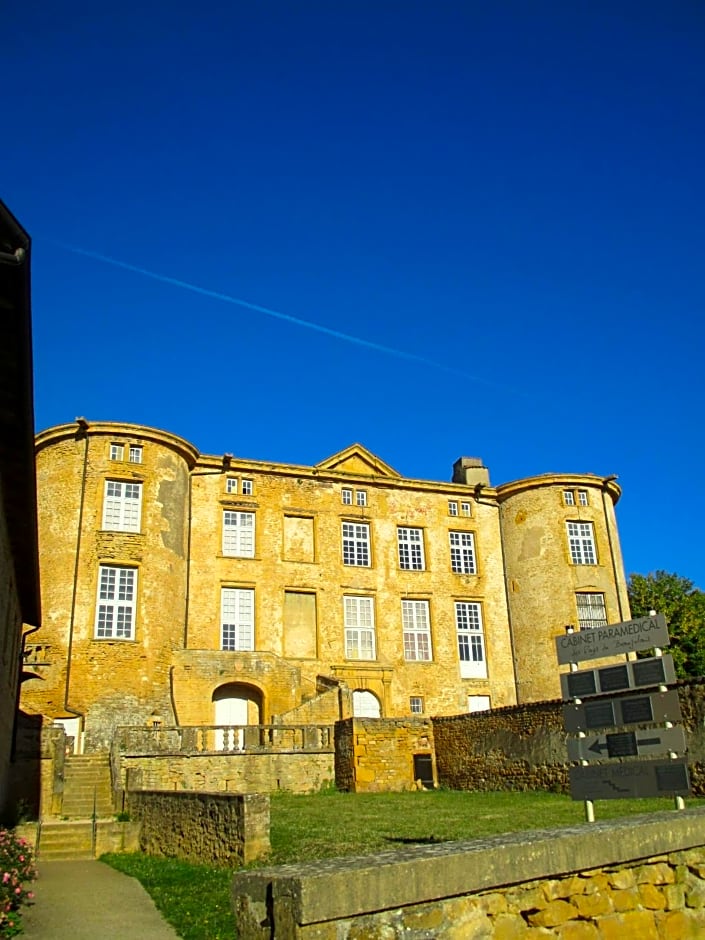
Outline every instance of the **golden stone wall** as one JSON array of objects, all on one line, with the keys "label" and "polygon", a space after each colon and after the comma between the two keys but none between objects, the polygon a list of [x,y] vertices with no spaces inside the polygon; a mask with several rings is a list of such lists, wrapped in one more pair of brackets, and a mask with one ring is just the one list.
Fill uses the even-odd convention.
[{"label": "golden stone wall", "polygon": [[[188,646],[195,649],[218,649],[221,586],[255,588],[255,647],[282,658],[300,670],[300,693],[305,699],[315,694],[317,675],[334,675],[352,689],[368,689],[380,699],[383,715],[408,715],[410,696],[422,697],[426,714],[466,711],[468,694],[487,694],[497,705],[514,702],[514,681],[505,597],[497,507],[472,503],[472,517],[449,517],[448,498],[470,500],[467,487],[404,480],[397,476],[382,476],[359,458],[344,462],[343,469],[287,467],[232,460],[228,473],[219,473],[213,458],[202,458],[201,465],[213,471],[194,478],[191,543],[191,567]],[[454,613],[454,600],[479,601],[482,605],[489,675],[487,679],[460,679]],[[376,655],[375,660],[346,660],[343,608],[344,595],[372,597],[375,617]],[[409,662],[404,659],[401,604],[403,598],[429,601],[433,658],[428,662]],[[221,548],[223,511],[250,512],[255,514],[255,557],[224,557]],[[370,526],[371,566],[367,567],[343,564],[341,529],[343,522],[362,522]],[[420,528],[424,531],[425,571],[408,571],[398,568],[397,526]],[[449,530],[474,533],[478,574],[465,576],[450,571]],[[296,610],[293,622],[295,645],[285,624],[288,598],[310,597],[308,627],[305,611]],[[252,480],[252,496],[226,494],[227,478]],[[366,491],[366,507],[343,505],[342,488]],[[282,710],[281,689],[270,688],[280,701],[268,707],[266,690],[263,723]]]},{"label": "golden stone wall", "polygon": [[[246,704],[246,716],[231,723],[266,724],[308,714],[326,722],[350,716],[356,692],[373,693],[383,718],[411,717],[411,698],[424,716],[466,713],[472,695],[496,708],[531,700],[554,696],[558,672],[550,637],[574,618],[575,589],[604,591],[613,621],[628,613],[613,510],[619,488],[599,477],[537,478],[492,489],[486,469],[470,458],[467,470],[457,464],[451,484],[407,479],[358,444],[312,467],[201,455],[187,442],[169,433],[134,425],[81,421],[47,430],[37,437],[37,459],[43,626],[36,638],[45,650],[34,679],[24,685],[23,708],[53,719],[81,718],[88,751],[108,747],[115,725],[206,725],[216,723],[217,701],[231,697]],[[128,566],[138,572],[134,635],[128,639],[95,638],[99,566]],[[566,480],[593,493],[584,514],[595,524],[599,563],[583,571],[569,564],[564,518],[573,518],[558,501]],[[254,642],[251,650],[221,650],[221,589],[254,591]],[[459,660],[454,604],[460,600],[481,605],[487,675],[470,676]],[[343,605],[346,596],[372,599],[376,650],[370,659],[346,656]],[[107,481],[142,484],[140,531],[117,531],[103,520]],[[405,658],[401,601],[428,602],[432,654],[428,661]],[[224,513],[246,514],[255,521],[253,557],[223,552]],[[343,523],[369,526],[369,565],[345,564],[342,549]],[[424,561],[422,571],[399,567],[398,527],[422,530]],[[477,570],[470,575],[451,571],[450,532],[473,536]],[[142,448],[139,462],[129,460],[130,446]]]},{"label": "golden stone wall", "polygon": [[[421,788],[421,783],[415,772],[414,756],[422,756],[429,759],[433,786],[437,785],[436,759],[432,720],[422,718],[393,719],[356,719],[337,723],[335,737],[336,761],[336,784],[339,789],[354,792],[372,792],[405,791]],[[430,777],[427,783],[430,789]]]}]

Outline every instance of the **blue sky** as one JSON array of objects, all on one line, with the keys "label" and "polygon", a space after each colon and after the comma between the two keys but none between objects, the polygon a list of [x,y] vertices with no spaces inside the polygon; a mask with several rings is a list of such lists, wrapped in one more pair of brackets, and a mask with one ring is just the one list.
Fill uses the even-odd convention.
[{"label": "blue sky", "polygon": [[696,508],[703,485],[702,421],[705,277],[705,6],[699,2],[472,2],[253,0],[198,5],[157,0],[108,6],[78,0],[69,6],[40,1],[3,10],[3,144],[0,154],[2,197],[33,236],[33,299],[37,428],[70,421],[76,416],[150,424],[184,436],[205,453],[233,452],[250,458],[311,464],[359,440],[406,476],[449,480],[452,463],[460,455],[483,456],[494,484],[548,471],[616,473],[624,490],[618,515],[627,571],[675,570],[705,588],[705,567]]}]

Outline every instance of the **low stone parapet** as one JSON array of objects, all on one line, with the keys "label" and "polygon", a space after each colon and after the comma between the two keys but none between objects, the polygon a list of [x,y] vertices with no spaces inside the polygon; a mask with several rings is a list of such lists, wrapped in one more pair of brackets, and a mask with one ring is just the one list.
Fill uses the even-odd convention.
[{"label": "low stone parapet", "polygon": [[246,864],[267,855],[270,849],[269,829],[270,825],[269,796],[265,794],[236,794],[178,791],[134,791],[127,794],[127,808],[131,816],[140,822],[140,849],[147,854],[179,858],[197,863],[228,864]]},{"label": "low stone parapet", "polygon": [[331,860],[238,873],[233,878],[232,895],[240,940],[264,940],[275,936],[295,940],[347,940],[364,937],[405,938],[476,938],[549,936],[585,938],[618,937],[622,940],[643,940],[647,937],[705,937],[705,809],[640,816],[561,829],[510,834],[469,842],[456,842],[384,852],[372,856]]}]

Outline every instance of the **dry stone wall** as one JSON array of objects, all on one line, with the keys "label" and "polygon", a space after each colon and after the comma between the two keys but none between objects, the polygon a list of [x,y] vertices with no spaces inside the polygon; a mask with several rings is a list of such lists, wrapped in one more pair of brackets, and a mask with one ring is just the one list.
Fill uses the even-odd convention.
[{"label": "dry stone wall", "polygon": [[567,747],[560,702],[545,702],[453,717],[432,719],[439,784],[453,789],[466,790],[565,790],[568,785]]},{"label": "dry stone wall", "polygon": [[[563,728],[562,705],[561,701],[548,701],[450,717],[434,718],[432,722],[439,785],[462,790],[568,790],[567,735]],[[680,681],[677,685],[686,735],[692,788],[695,794],[705,794],[705,678]]]},{"label": "dry stone wall", "polygon": [[217,793],[141,791],[128,794],[128,811],[141,823],[140,836],[140,849],[147,854],[185,859],[197,863],[232,865],[246,864],[268,854],[270,849],[269,832],[270,823],[269,796],[260,794],[240,795]]}]

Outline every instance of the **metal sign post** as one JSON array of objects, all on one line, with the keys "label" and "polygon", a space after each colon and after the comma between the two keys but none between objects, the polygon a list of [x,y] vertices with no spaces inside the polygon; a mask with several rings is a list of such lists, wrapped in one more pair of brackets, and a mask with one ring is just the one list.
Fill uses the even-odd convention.
[{"label": "metal sign post", "polygon": [[[570,672],[560,675],[565,729],[578,736],[568,740],[568,759],[580,764],[570,769],[571,797],[585,801],[585,820],[594,821],[594,799],[673,795],[676,809],[684,808],[684,797],[691,792],[686,758],[677,756],[687,750],[684,730],[673,725],[681,720],[678,692],[666,687],[676,679],[672,656],[663,654],[661,648],[670,643],[665,617],[652,610],[648,617],[576,632],[573,627],[566,627],[566,634],[555,639],[558,664],[569,665]],[[626,655],[626,662],[579,671],[578,664],[587,660]],[[629,730],[627,726],[660,724],[664,727]],[[637,659],[635,653],[654,649],[653,657]],[[662,760],[628,759],[664,755]]]}]

